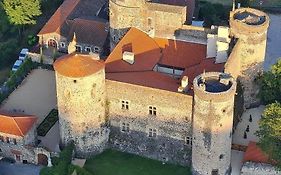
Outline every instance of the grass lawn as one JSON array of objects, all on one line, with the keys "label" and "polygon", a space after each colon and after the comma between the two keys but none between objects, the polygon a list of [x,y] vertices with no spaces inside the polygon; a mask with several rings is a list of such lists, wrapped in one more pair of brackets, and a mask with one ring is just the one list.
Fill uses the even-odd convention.
[{"label": "grass lawn", "polygon": [[108,150],[103,153],[92,158],[87,160],[84,168],[95,175],[191,175],[190,168],[177,165],[167,164],[163,165],[162,162],[149,159],[138,156],[132,154],[124,153],[113,150]]}]

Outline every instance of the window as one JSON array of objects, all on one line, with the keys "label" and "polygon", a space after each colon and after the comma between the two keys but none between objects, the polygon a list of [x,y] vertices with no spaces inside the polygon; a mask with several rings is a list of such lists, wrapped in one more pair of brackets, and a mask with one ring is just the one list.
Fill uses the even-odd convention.
[{"label": "window", "polygon": [[21,161],[21,156],[19,155],[15,155],[16,159],[16,161]]},{"label": "window", "polygon": [[87,52],[91,52],[91,47],[86,47],[85,50]]},{"label": "window", "polygon": [[122,100],[121,103],[121,108],[125,110],[129,110],[129,101],[125,100]]},{"label": "window", "polygon": [[219,157],[220,160],[224,158],[224,154],[221,154]]},{"label": "window", "polygon": [[155,129],[149,128],[148,137],[152,137],[151,138],[153,137],[154,139],[157,135],[157,130]]},{"label": "window", "polygon": [[17,145],[17,141],[14,137],[13,141],[14,145]]},{"label": "window", "polygon": [[2,150],[0,147],[0,152],[1,154]]},{"label": "window", "polygon": [[76,45],[76,52],[82,52],[82,47],[78,45]]},{"label": "window", "polygon": [[152,24],[152,18],[148,18],[148,26],[150,27]]},{"label": "window", "polygon": [[6,137],[6,142],[9,143],[10,143],[9,137]]},{"label": "window", "polygon": [[156,107],[152,106],[149,106],[149,115],[154,115],[155,117],[157,113],[156,110],[157,112]]},{"label": "window", "polygon": [[186,137],[185,140],[185,144],[188,145],[192,145],[192,137]]},{"label": "window", "polygon": [[94,52],[97,53],[99,53],[100,49],[100,48],[95,46],[94,48]]},{"label": "window", "polygon": [[211,175],[218,175],[218,171],[219,170],[216,169],[212,170],[212,171]]},{"label": "window", "polygon": [[2,136],[0,136],[0,141],[3,142],[4,142],[4,137]]},{"label": "window", "polygon": [[65,48],[65,43],[63,42],[60,43],[61,48]]},{"label": "window", "polygon": [[129,123],[122,123],[121,127],[121,131],[124,132],[129,132],[130,130],[130,128]]}]

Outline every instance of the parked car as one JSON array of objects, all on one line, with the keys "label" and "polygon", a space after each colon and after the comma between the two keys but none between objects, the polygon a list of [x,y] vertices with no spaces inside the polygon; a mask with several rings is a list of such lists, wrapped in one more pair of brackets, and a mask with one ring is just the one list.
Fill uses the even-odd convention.
[{"label": "parked car", "polygon": [[23,48],[20,53],[19,56],[19,60],[25,60],[27,56],[27,54],[29,50],[27,48]]},{"label": "parked car", "polygon": [[14,64],[12,68],[12,72],[13,70],[14,72],[18,70],[20,66],[23,62],[22,60],[17,60]]}]

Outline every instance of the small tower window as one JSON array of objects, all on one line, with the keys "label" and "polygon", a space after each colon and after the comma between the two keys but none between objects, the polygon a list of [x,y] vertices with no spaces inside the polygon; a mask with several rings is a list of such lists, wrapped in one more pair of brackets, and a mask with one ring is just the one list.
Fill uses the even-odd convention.
[{"label": "small tower window", "polygon": [[0,136],[0,141],[3,142],[4,142],[4,137],[2,136]]},{"label": "small tower window", "polygon": [[75,46],[76,48],[76,52],[82,52],[82,46],[77,45]]},{"label": "small tower window", "polygon": [[121,103],[121,109],[128,110],[129,110],[129,101],[125,100],[122,100]]},{"label": "small tower window", "polygon": [[60,43],[61,48],[65,48],[65,43],[63,42]]},{"label": "small tower window", "polygon": [[77,83],[77,80],[73,80],[74,83]]},{"label": "small tower window", "polygon": [[152,23],[152,18],[148,18],[148,26],[151,27]]},{"label": "small tower window", "polygon": [[188,145],[192,145],[192,137],[185,137],[185,144]]},{"label": "small tower window", "polygon": [[224,154],[221,154],[219,157],[220,160],[224,158]]},{"label": "small tower window", "polygon": [[17,141],[14,137],[13,141],[14,145],[17,145]]},{"label": "small tower window", "polygon": [[156,116],[157,114],[157,110],[155,106],[149,106],[149,115],[151,115]]},{"label": "small tower window", "polygon": [[6,137],[6,142],[9,143],[10,143],[10,138],[8,137]]},{"label": "small tower window", "polygon": [[156,138],[157,134],[157,130],[155,129],[149,128],[148,133],[148,137],[152,138]]},{"label": "small tower window", "polygon": [[91,47],[86,47],[85,50],[87,52],[91,52]]}]

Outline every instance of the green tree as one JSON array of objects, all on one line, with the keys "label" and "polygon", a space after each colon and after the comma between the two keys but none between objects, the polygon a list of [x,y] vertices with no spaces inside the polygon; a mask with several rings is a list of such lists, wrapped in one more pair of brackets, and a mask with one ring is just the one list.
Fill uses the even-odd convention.
[{"label": "green tree", "polygon": [[281,102],[281,59],[279,59],[279,61],[271,67],[271,70],[263,74],[261,78],[259,79],[260,89],[259,95],[261,99],[265,104],[269,104],[274,102],[276,101]]},{"label": "green tree", "polygon": [[32,24],[36,24],[36,17],[41,15],[42,14],[40,5],[41,1],[39,0],[3,0],[3,7],[6,13],[11,24],[17,25],[18,26],[22,26]]},{"label": "green tree", "polygon": [[258,135],[260,139],[259,144],[263,151],[265,151],[273,160],[277,161],[277,166],[280,171],[281,169],[281,105],[278,101],[269,105],[267,105],[265,111],[264,111],[261,119],[259,125],[259,130],[256,134]]}]

